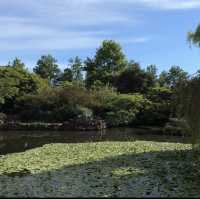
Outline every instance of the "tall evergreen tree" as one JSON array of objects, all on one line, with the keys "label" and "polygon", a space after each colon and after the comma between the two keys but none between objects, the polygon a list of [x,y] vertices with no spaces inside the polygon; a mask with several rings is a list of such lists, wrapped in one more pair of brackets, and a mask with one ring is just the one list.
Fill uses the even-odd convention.
[{"label": "tall evergreen tree", "polygon": [[52,83],[53,83],[53,82],[57,77],[60,71],[57,64],[57,60],[53,57],[50,55],[44,55],[38,60],[37,64],[33,70],[36,74],[40,75],[42,78],[50,80],[48,81]]},{"label": "tall evergreen tree", "polygon": [[127,66],[127,62],[124,54],[120,45],[121,44],[119,44],[112,40],[104,40],[102,44],[97,50],[95,55],[93,59],[88,58],[85,63],[86,77],[86,85],[89,87],[95,83],[95,81],[101,81],[104,85],[109,84],[113,85],[113,81],[116,76]]}]

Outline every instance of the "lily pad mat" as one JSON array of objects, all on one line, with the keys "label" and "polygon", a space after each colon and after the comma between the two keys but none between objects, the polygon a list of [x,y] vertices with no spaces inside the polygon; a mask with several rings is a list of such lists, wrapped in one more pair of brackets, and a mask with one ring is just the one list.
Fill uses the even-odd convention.
[{"label": "lily pad mat", "polygon": [[3,197],[188,197],[200,197],[199,185],[200,185],[198,173],[198,161],[194,157],[190,144],[143,141],[136,141],[134,142],[106,142],[73,144],[51,144],[21,153],[16,153],[3,156],[0,157],[0,196]]}]

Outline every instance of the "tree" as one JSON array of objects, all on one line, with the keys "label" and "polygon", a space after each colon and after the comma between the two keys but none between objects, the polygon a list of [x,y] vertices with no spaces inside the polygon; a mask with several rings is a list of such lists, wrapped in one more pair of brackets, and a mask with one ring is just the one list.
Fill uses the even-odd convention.
[{"label": "tree", "polygon": [[157,69],[156,65],[149,65],[148,67],[147,65],[146,73],[149,75],[155,85],[157,82]]},{"label": "tree", "polygon": [[69,68],[67,68],[63,71],[65,72],[60,73],[60,75],[58,77],[56,81],[57,81],[59,85],[65,83],[66,81],[69,82],[73,82],[73,81],[81,83],[79,82],[83,81],[83,76],[82,72],[83,68],[81,60],[77,55],[74,59],[72,57],[69,61]]},{"label": "tree", "polygon": [[146,71],[156,78],[157,78],[157,69],[156,65],[151,65],[147,66],[147,67]]},{"label": "tree", "polygon": [[168,87],[168,80],[167,82],[168,76],[168,72],[166,71],[162,71],[159,76],[159,77],[158,81],[160,86],[163,87]]},{"label": "tree", "polygon": [[57,64],[57,60],[53,57],[50,55],[44,55],[38,60],[37,64],[33,70],[36,74],[40,75],[42,78],[50,80],[48,81],[52,83],[53,83],[53,82],[56,78],[58,75],[60,71]]},{"label": "tree", "polygon": [[168,72],[164,71],[160,74],[159,81],[161,86],[165,86],[173,89],[176,89],[182,82],[187,81],[188,77],[188,73],[186,72],[178,66],[172,66],[169,70]]},{"label": "tree", "polygon": [[[185,123],[184,122],[185,130],[191,135],[193,146],[197,147],[198,150],[200,147],[200,109],[199,111],[200,103],[200,91],[199,93],[200,87],[200,74],[199,70],[196,74],[183,84],[182,85],[179,90],[179,105],[178,114],[181,119],[184,119]],[[200,24],[199,24],[194,32],[189,32],[188,35],[188,40],[195,45],[198,45],[200,48]]]},{"label": "tree", "polygon": [[16,58],[13,60],[14,61],[10,63],[9,61],[8,66],[20,69],[25,69],[25,65],[20,59]]},{"label": "tree", "polygon": [[3,106],[5,109],[10,108],[11,111],[13,108],[17,98],[26,94],[31,93],[35,93],[37,92],[39,83],[38,82],[26,69],[19,67],[2,66],[0,69],[0,101]]},{"label": "tree", "polygon": [[89,88],[96,80],[98,80],[105,84],[103,85],[109,84],[113,85],[113,79],[126,67],[127,63],[126,58],[125,60],[125,55],[123,54],[121,46],[119,44],[112,40],[105,40],[99,48],[97,49],[95,57],[92,59],[88,58],[85,63],[86,79],[86,84]]},{"label": "tree", "polygon": [[188,35],[188,41],[196,45],[200,46],[200,24],[199,24],[194,32],[189,32]]},{"label": "tree", "polygon": [[62,73],[61,74],[58,78],[57,80],[59,83],[67,81],[72,82],[73,80],[73,74],[71,69],[69,68],[64,69],[64,72]]},{"label": "tree", "polygon": [[140,93],[144,93],[149,90],[148,89],[152,87],[154,83],[153,82],[152,76],[144,70],[140,67],[139,63],[137,63],[133,61],[132,60],[129,64],[129,66],[121,72],[117,79],[115,86],[116,86],[118,91],[122,93],[133,93],[137,92]]},{"label": "tree", "polygon": [[180,118],[185,120],[185,130],[191,135],[192,141],[193,144],[197,144],[197,145],[199,148],[200,138],[200,91],[199,93],[200,87],[200,73],[197,73],[197,75],[193,77],[183,85],[182,86],[180,90],[179,103],[179,109],[178,114]]},{"label": "tree", "polygon": [[169,86],[172,86],[170,87],[175,88],[177,86],[179,86],[179,84],[185,81],[187,81],[188,75],[188,73],[186,72],[178,66],[172,66],[169,71],[168,79],[167,79]]},{"label": "tree", "polygon": [[81,81],[83,80],[83,76],[82,72],[83,68],[81,60],[77,55],[74,59],[72,57],[69,61],[72,74],[72,79],[76,81]]}]

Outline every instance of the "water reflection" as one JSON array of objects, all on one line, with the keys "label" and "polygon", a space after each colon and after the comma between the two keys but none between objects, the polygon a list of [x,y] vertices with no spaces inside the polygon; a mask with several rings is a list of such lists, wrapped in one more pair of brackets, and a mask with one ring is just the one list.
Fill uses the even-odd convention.
[{"label": "water reflection", "polygon": [[183,137],[174,137],[162,135],[157,135],[144,129],[130,128],[116,128],[114,129],[109,129],[102,131],[89,131],[85,132],[81,131],[82,132],[76,131],[68,131],[64,132],[58,131],[18,131],[6,131],[4,132],[0,131],[0,156],[8,153],[19,152],[25,151],[25,150],[43,146],[44,144],[55,143],[80,143],[89,142],[112,141],[131,141],[140,140],[151,141],[174,142],[187,142]]}]

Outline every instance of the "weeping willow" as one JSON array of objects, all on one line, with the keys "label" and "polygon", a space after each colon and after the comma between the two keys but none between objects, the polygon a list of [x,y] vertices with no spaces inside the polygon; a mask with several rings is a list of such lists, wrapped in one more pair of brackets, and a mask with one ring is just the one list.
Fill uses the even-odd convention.
[{"label": "weeping willow", "polygon": [[194,32],[188,32],[188,37],[187,38],[190,43],[191,44],[192,44],[196,45],[200,47],[200,24],[199,24]]},{"label": "weeping willow", "polygon": [[183,119],[184,123],[184,128],[186,132],[190,134],[190,137],[194,148],[200,148],[200,73],[196,74],[198,75],[193,76],[190,80],[180,87],[181,88],[179,92],[180,101],[179,106],[179,113],[178,111],[179,118]]}]

